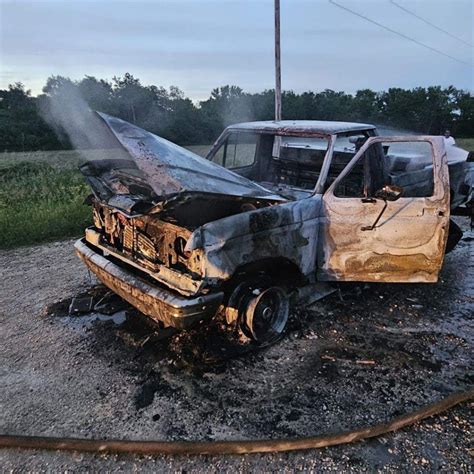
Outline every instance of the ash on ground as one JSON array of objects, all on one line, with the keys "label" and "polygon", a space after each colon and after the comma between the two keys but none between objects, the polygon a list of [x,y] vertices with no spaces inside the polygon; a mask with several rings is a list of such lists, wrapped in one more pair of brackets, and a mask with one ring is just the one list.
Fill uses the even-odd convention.
[{"label": "ash on ground", "polygon": [[[340,291],[294,315],[284,339],[264,350],[235,352],[235,343],[227,343],[219,326],[162,336],[142,315],[126,306],[106,314],[96,307],[84,314],[69,314],[72,296],[93,297],[95,304],[108,293],[88,276],[72,254],[70,242],[0,253],[6,277],[1,293],[2,305],[1,323],[2,385],[0,423],[3,433],[77,437],[188,440],[254,439],[306,436],[345,430],[382,422],[453,393],[473,386],[474,266],[471,232],[446,259],[438,285],[406,284],[341,285]],[[469,449],[472,427],[470,405],[464,405],[403,431],[352,445],[302,452],[245,456],[151,457],[36,452],[3,450],[0,459],[5,468],[54,469],[187,469],[262,470],[287,469],[388,470],[468,470],[472,460]],[[456,220],[468,232],[467,218]],[[40,313],[49,305],[49,316]]]}]

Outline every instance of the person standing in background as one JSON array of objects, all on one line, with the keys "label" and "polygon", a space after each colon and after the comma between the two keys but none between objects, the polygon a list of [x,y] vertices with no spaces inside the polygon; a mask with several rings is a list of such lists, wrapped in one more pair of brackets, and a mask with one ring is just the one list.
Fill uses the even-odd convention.
[{"label": "person standing in background", "polygon": [[455,141],[453,137],[450,134],[450,130],[446,129],[444,135],[444,142],[445,146],[451,145],[449,146],[451,146],[455,145]]}]

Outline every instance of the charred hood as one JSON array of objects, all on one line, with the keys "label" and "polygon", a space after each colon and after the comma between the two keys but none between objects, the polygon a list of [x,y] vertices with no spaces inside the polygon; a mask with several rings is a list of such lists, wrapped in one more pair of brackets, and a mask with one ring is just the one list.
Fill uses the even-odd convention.
[{"label": "charred hood", "polygon": [[130,214],[146,212],[156,206],[164,207],[186,201],[192,198],[233,197],[239,200],[284,201],[284,199],[252,181],[205,159],[180,146],[120,119],[96,111],[93,119],[97,122],[97,126],[104,128],[104,139],[110,149],[111,138],[116,143],[117,159],[91,160],[80,167],[97,199]]}]

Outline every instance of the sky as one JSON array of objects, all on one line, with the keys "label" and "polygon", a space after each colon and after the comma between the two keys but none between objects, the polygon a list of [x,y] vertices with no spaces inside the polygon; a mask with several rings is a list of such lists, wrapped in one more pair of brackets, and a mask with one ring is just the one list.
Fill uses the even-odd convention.
[{"label": "sky", "polygon": [[[107,79],[130,72],[146,85],[177,86],[195,101],[206,99],[214,87],[234,83],[250,93],[274,88],[273,0],[148,0],[144,1],[88,0],[10,1],[0,0],[0,89],[20,80],[36,96],[50,75],[61,75],[76,79],[89,75]],[[344,10],[326,0],[281,0],[282,88],[297,92],[331,89],[353,93],[359,89],[370,88],[378,91],[393,87],[413,88],[418,86],[451,85],[474,92],[473,52],[474,0],[395,0],[398,4],[445,31],[441,31],[399,8],[390,0],[333,0],[338,3],[387,27],[439,51],[435,52]]]}]

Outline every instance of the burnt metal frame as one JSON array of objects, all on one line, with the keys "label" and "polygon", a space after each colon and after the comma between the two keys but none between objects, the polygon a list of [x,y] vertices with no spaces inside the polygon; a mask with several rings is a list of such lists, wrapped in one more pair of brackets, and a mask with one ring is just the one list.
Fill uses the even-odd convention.
[{"label": "burnt metal frame", "polygon": [[[392,143],[413,142],[424,142],[430,145],[432,155],[433,177],[434,182],[433,193],[431,196],[421,197],[424,199],[432,198],[439,195],[442,187],[442,183],[435,181],[435,152],[432,141],[430,136],[422,135],[424,136],[400,136],[386,137],[380,136],[370,137],[355,155],[336,179],[331,185],[326,192],[331,194],[338,199],[346,199],[346,198],[335,196],[334,191],[339,183],[349,174],[352,169],[372,144],[388,142]],[[415,197],[407,197],[404,199],[418,199]],[[353,198],[357,200],[361,198]]]},{"label": "burnt metal frame", "polygon": [[[280,133],[282,132],[273,133],[267,130],[257,130],[247,129],[238,131],[229,127],[218,138],[207,153],[206,158],[212,161],[212,159],[223,144],[227,147],[227,139],[231,133],[252,133],[260,135],[286,136],[304,138],[323,138],[328,140],[328,145],[321,170],[317,181],[311,195],[302,199],[307,199],[317,195],[323,195],[325,184],[332,160],[336,141],[339,136],[345,136],[352,131],[330,134],[311,132],[306,133],[296,132],[292,133],[290,132]],[[372,129],[354,130],[354,133],[367,133],[369,138],[374,138],[378,135],[371,135]],[[341,173],[342,174],[351,163],[352,159]],[[230,171],[241,169],[246,167],[234,168]],[[225,166],[225,158],[222,165]],[[356,155],[361,151],[359,150]]]}]

